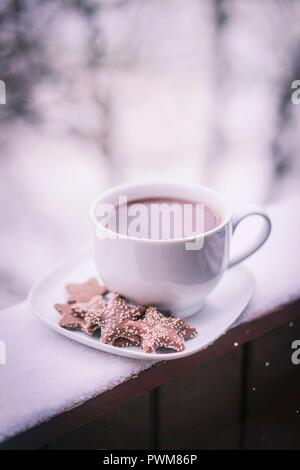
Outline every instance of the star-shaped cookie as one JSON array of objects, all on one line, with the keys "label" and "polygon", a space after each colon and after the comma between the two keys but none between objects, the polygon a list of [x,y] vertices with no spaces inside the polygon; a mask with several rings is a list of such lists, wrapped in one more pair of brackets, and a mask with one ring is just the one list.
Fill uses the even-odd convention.
[{"label": "star-shaped cookie", "polygon": [[121,337],[117,338],[112,342],[112,344],[113,346],[121,348],[123,347],[136,346],[140,346],[141,342],[141,341],[140,337],[138,337],[136,342],[132,340],[129,340],[125,338]]},{"label": "star-shaped cookie", "polygon": [[172,317],[167,317],[160,313],[156,307],[151,306],[146,309],[145,317],[141,320],[130,322],[130,327],[134,327],[136,332],[142,339],[142,345],[144,352],[149,353],[153,352],[162,347],[173,349],[176,351],[183,351],[185,347],[183,335],[179,333],[180,329],[182,326],[182,320]]},{"label": "star-shaped cookie", "polygon": [[[139,319],[145,311],[145,307],[132,305],[128,304],[122,296],[117,293],[113,293],[105,308],[104,319],[101,325],[101,342],[106,343],[112,343],[118,338],[123,338],[136,344],[140,344],[140,338],[135,328],[133,320]],[[126,325],[128,321],[131,321],[130,325]],[[102,312],[98,315],[103,316]]]},{"label": "star-shaped cookie", "polygon": [[74,283],[66,285],[66,288],[69,294],[68,303],[84,303],[90,301],[94,297],[98,295],[103,295],[109,291],[105,286],[100,285],[96,278],[90,278],[87,282],[81,283]]},{"label": "star-shaped cookie", "polygon": [[[78,317],[85,318],[88,314],[90,318],[93,315],[97,316],[98,312],[104,312],[104,309],[107,304],[107,300],[101,295],[98,295],[93,297],[87,302],[81,302],[73,304],[71,304],[71,309],[74,315]],[[99,328],[101,326],[100,322],[99,324]]]},{"label": "star-shaped cookie", "polygon": [[194,338],[197,334],[197,330],[186,322],[187,321],[181,320],[182,324],[179,327],[178,334],[180,335],[186,340]]},{"label": "star-shaped cookie", "polygon": [[71,309],[73,315],[84,319],[86,326],[89,331],[95,331],[101,327],[101,341],[107,343],[111,343],[115,346],[122,347],[141,344],[140,336],[134,335],[132,331],[128,331],[125,327],[125,321],[141,317],[145,310],[145,307],[138,307],[127,304],[125,300],[120,295],[115,293],[111,297],[108,301],[101,296],[94,296],[89,302],[72,304]]},{"label": "star-shaped cookie", "polygon": [[147,308],[143,306],[137,306],[129,303],[118,293],[109,293],[106,287],[100,285],[95,277],[86,282],[69,284],[66,286],[69,296],[67,303],[54,305],[56,309],[61,315],[59,325],[63,328],[82,331],[89,335],[93,335],[96,330],[101,329],[101,342],[118,347],[135,346],[142,346],[144,352],[151,353],[162,347],[170,348],[176,351],[182,351],[184,347],[184,340],[196,337],[197,331],[184,320],[175,317],[170,313],[162,313],[155,307],[151,306]]},{"label": "star-shaped cookie", "polygon": [[56,304],[55,307],[57,311],[61,314],[61,318],[58,324],[63,328],[70,330],[79,330],[84,332],[89,335],[93,335],[95,328],[91,325],[87,324],[85,320],[79,317],[75,317],[72,311],[72,306],[69,304]]},{"label": "star-shaped cookie", "polygon": [[186,322],[184,319],[179,319],[169,312],[162,314],[168,318],[171,318],[177,320],[176,325],[177,330],[178,328],[178,333],[186,340],[194,338],[197,334],[197,330]]}]

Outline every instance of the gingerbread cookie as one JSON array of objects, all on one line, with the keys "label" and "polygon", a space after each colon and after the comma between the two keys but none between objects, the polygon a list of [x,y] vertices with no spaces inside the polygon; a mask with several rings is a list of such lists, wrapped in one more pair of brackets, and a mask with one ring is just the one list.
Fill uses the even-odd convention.
[{"label": "gingerbread cookie", "polygon": [[136,338],[136,341],[129,340],[125,338],[121,337],[115,339],[112,343],[113,346],[122,348],[123,347],[136,346],[140,346],[141,344],[141,338],[139,337]]},{"label": "gingerbread cookie", "polygon": [[57,311],[61,314],[61,318],[58,324],[63,328],[70,330],[79,330],[84,332],[89,335],[93,335],[95,330],[92,326],[87,324],[84,319],[77,317],[73,316],[71,305],[67,304],[56,304],[55,307]]},{"label": "gingerbread cookie", "polygon": [[184,319],[179,319],[173,315],[169,312],[162,314],[168,318],[171,318],[180,320],[176,322],[176,326],[178,330],[178,333],[186,340],[194,338],[197,334],[197,330],[186,322]]},{"label": "gingerbread cookie", "polygon": [[97,296],[92,297],[90,301],[89,302],[72,304],[71,308],[74,315],[79,317],[84,318],[89,314],[91,315],[98,312],[99,308],[102,311],[105,306],[106,306],[107,302],[105,298],[101,295],[97,295]]},{"label": "gingerbread cookie", "polygon": [[139,336],[133,324],[131,326],[127,325],[127,322],[139,319],[145,311],[145,307],[130,305],[117,293],[113,293],[112,296],[107,303],[105,310],[105,316],[101,330],[101,341],[104,343],[110,343],[120,337],[125,338],[130,341],[137,342]]},{"label": "gingerbread cookie", "polygon": [[84,283],[70,284],[66,286],[70,296],[67,304],[56,304],[55,308],[62,315],[58,325],[64,328],[72,330],[79,330],[91,335],[97,330],[101,328],[101,336],[100,341],[117,347],[142,346],[144,352],[151,353],[162,347],[180,351],[184,350],[184,340],[196,337],[197,331],[184,320],[175,317],[170,313],[163,314],[155,307],[151,306],[147,308],[130,304],[118,293],[109,293],[105,299],[104,295],[109,292],[106,287],[100,285],[96,279],[93,278]]},{"label": "gingerbread cookie", "polygon": [[197,334],[197,330],[186,322],[185,320],[181,320],[181,325],[179,326],[178,333],[180,335],[186,340],[194,338]]},{"label": "gingerbread cookie", "polygon": [[72,309],[71,305],[67,304],[55,304],[54,306],[57,311],[63,316],[65,314],[72,314]]},{"label": "gingerbread cookie", "polygon": [[[145,317],[141,320],[130,323],[135,323],[134,327],[138,334],[142,339],[142,345],[144,352],[151,353],[162,347],[173,349],[178,352],[184,350],[184,339],[182,335],[180,335],[178,331],[181,326],[181,320],[171,317],[167,317],[160,313],[156,307],[151,306],[146,309]],[[133,328],[132,324],[127,326]]]},{"label": "gingerbread cookie", "polygon": [[145,310],[145,307],[138,307],[127,304],[125,300],[118,294],[112,294],[110,299],[107,301],[101,296],[93,297],[88,303],[78,303],[71,305],[71,310],[74,315],[84,319],[87,327],[89,331],[95,331],[101,327],[101,342],[110,343],[119,347],[131,345],[140,345],[141,341],[140,337],[133,330],[127,331],[125,327],[126,320],[129,320],[141,317]]},{"label": "gingerbread cookie", "polygon": [[105,286],[100,285],[96,278],[92,278],[84,283],[74,283],[66,285],[66,288],[69,294],[68,303],[84,303],[89,301],[95,296],[99,295],[103,295],[109,291]]}]

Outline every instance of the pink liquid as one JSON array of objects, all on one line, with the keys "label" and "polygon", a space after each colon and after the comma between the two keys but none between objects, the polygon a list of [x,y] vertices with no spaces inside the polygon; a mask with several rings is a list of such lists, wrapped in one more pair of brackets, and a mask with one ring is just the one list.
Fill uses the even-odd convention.
[{"label": "pink liquid", "polygon": [[167,198],[148,198],[129,201],[126,205],[120,205],[115,208],[116,214],[116,223],[115,230],[119,233],[124,235],[137,236],[141,238],[154,239],[174,239],[190,237],[207,232],[215,228],[220,222],[220,217],[209,207],[200,202],[188,200]]}]

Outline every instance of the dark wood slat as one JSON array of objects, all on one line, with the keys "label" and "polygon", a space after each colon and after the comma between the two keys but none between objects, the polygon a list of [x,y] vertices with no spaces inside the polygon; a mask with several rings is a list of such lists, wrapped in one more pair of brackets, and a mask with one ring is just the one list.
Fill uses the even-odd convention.
[{"label": "dark wood slat", "polygon": [[90,424],[81,427],[77,430],[65,437],[50,443],[49,450],[82,450],[105,449],[113,450],[116,449],[124,450],[136,449],[151,449],[153,434],[151,414],[151,398],[149,393],[134,399],[110,413],[104,415]]},{"label": "dark wood slat", "polygon": [[247,366],[248,371],[245,391],[246,403],[244,443],[244,448],[249,449],[300,449],[300,366],[293,365],[291,358],[293,350],[290,346],[295,339],[300,340],[300,320],[296,319],[292,327],[287,324],[286,326],[264,335],[251,343],[249,347]]},{"label": "dark wood slat", "polygon": [[184,376],[174,379],[159,389],[159,443],[161,449],[238,449],[240,442],[240,416],[242,347],[210,363],[198,366]]},{"label": "dark wood slat", "polygon": [[300,316],[300,300],[268,312],[259,318],[249,323],[244,322],[233,328],[225,335],[221,336],[212,346],[189,357],[156,365],[149,369],[108,391],[52,419],[5,442],[0,448],[39,448],[56,438],[60,438],[93,421],[97,418],[117,408],[133,398],[148,392],[177,377],[182,376],[193,368],[209,362],[234,349],[234,343],[237,342],[241,345],[250,341]]}]

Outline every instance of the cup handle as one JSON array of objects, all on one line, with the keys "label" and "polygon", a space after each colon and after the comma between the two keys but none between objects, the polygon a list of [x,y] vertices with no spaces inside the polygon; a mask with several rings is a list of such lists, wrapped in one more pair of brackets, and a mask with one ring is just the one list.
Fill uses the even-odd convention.
[{"label": "cup handle", "polygon": [[263,218],[264,223],[262,228],[255,239],[250,246],[241,253],[240,253],[230,260],[228,267],[230,268],[241,262],[257,251],[261,246],[265,243],[269,236],[271,231],[271,221],[268,215],[264,211],[255,208],[251,210],[247,209],[238,214],[233,217],[232,228],[232,233],[234,233],[237,227],[241,221],[250,216],[259,216]]}]

